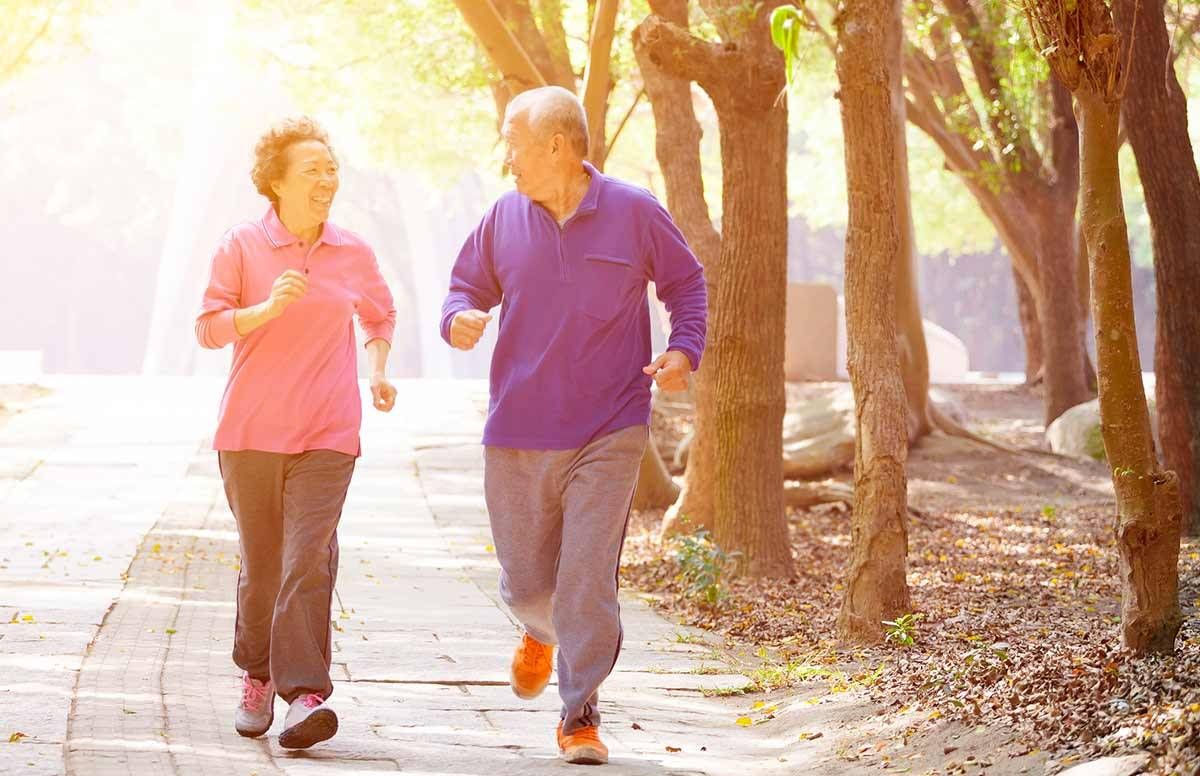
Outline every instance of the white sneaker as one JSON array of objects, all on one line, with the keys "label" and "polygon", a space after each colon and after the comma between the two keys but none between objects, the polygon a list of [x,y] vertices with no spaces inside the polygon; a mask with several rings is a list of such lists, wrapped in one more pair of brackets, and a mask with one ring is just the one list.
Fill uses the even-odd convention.
[{"label": "white sneaker", "polygon": [[269,679],[265,682],[255,679],[244,673],[242,679],[242,696],[235,715],[235,729],[241,736],[254,738],[264,735],[272,726],[275,691],[273,684]]},{"label": "white sneaker", "polygon": [[331,738],[338,730],[338,722],[336,714],[319,694],[307,694],[291,702],[285,721],[285,728],[279,738],[279,746],[290,749],[304,749]]}]

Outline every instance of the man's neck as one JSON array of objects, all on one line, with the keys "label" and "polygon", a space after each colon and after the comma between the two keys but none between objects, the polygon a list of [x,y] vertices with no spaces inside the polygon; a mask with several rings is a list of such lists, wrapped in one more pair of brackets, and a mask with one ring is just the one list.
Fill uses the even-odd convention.
[{"label": "man's neck", "polygon": [[549,198],[538,202],[546,208],[557,221],[562,223],[575,213],[587,193],[590,183],[590,174],[582,167],[565,176]]}]

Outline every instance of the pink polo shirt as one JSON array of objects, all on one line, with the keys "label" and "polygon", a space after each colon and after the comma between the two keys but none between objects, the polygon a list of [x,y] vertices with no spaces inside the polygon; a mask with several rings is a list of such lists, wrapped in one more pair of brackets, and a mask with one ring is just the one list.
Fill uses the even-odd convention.
[{"label": "pink polo shirt", "polygon": [[[272,206],[260,221],[240,224],[225,234],[213,258],[210,279],[194,329],[200,345],[216,349],[234,342],[232,369],[222,401],[213,448],[226,451],[247,450],[292,453],[324,448],[356,456],[360,453],[359,435],[362,412],[357,375],[357,357],[352,319],[356,314],[368,341],[378,338],[391,342],[396,316],[393,300],[370,247],[358,236],[327,221],[317,242],[307,246],[285,228]],[[266,301],[274,280],[288,268],[306,273],[310,287],[306,296],[290,305],[282,315],[240,338],[234,327],[234,311]]]}]

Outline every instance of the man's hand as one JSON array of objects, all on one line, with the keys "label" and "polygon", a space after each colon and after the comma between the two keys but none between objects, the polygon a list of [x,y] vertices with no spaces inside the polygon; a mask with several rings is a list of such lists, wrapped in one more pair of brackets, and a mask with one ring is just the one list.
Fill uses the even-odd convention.
[{"label": "man's hand", "polygon": [[466,310],[456,314],[452,320],[450,327],[450,342],[452,347],[462,350],[470,350],[474,348],[484,333],[487,323],[493,319],[491,315],[478,310]]},{"label": "man's hand", "polygon": [[370,386],[375,409],[382,412],[389,412],[393,409],[397,392],[394,386],[381,374],[373,374],[370,379]]},{"label": "man's hand", "polygon": [[653,377],[655,381],[663,391],[672,392],[681,392],[687,390],[692,366],[689,358],[680,351],[667,351],[653,361],[643,369],[644,373]]},{"label": "man's hand", "polygon": [[273,284],[267,303],[268,314],[272,317],[278,317],[292,303],[306,295],[308,288],[308,281],[305,275],[295,270],[289,269],[277,277]]}]

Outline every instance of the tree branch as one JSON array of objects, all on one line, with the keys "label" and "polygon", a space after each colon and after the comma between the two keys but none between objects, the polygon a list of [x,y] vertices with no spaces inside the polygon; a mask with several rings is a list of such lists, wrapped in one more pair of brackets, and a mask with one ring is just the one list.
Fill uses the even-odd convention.
[{"label": "tree branch", "polygon": [[609,93],[611,89],[610,69],[611,53],[616,18],[619,7],[619,0],[599,0],[593,22],[583,95],[583,103],[588,122],[590,141],[589,157],[594,164],[598,163],[602,167],[607,154],[605,148],[605,121]]},{"label": "tree branch", "polygon": [[547,83],[561,86],[575,92],[574,76],[568,54],[564,46],[561,57],[553,57],[547,39],[539,29],[528,0],[493,0],[497,10],[506,21],[510,30]]},{"label": "tree branch", "polygon": [[573,82],[575,77],[575,72],[570,59],[565,30],[562,19],[562,7],[561,0],[542,0],[538,3],[540,24],[550,57],[558,74],[555,77],[555,82],[561,85],[564,78]]},{"label": "tree branch", "polygon": [[609,140],[605,149],[603,163],[607,163],[607,159],[631,116],[641,99],[647,93],[644,86],[637,94],[622,118],[612,136]]},{"label": "tree branch", "polygon": [[1038,170],[1043,166],[1031,138],[1016,114],[1001,83],[1001,79],[997,71],[998,53],[986,28],[968,0],[942,0],[956,29],[961,37],[979,87],[984,99],[999,103],[1000,109],[987,111],[997,149],[1005,147],[1011,138],[1023,170]]},{"label": "tree branch", "polygon": [[455,4],[503,79],[519,85],[517,91],[545,85],[546,81],[508,26],[491,0],[454,0]]},{"label": "tree branch", "polygon": [[728,74],[731,65],[737,66],[739,57],[736,48],[703,40],[693,35],[685,29],[656,15],[651,15],[641,22],[633,33],[635,46],[642,47],[651,61],[666,73],[675,77],[696,82],[707,90],[718,88],[722,75]]},{"label": "tree branch", "polygon": [[62,3],[58,1],[49,12],[42,24],[25,43],[17,53],[0,71],[0,81],[6,80],[20,68],[25,58],[37,43],[45,37]]}]

